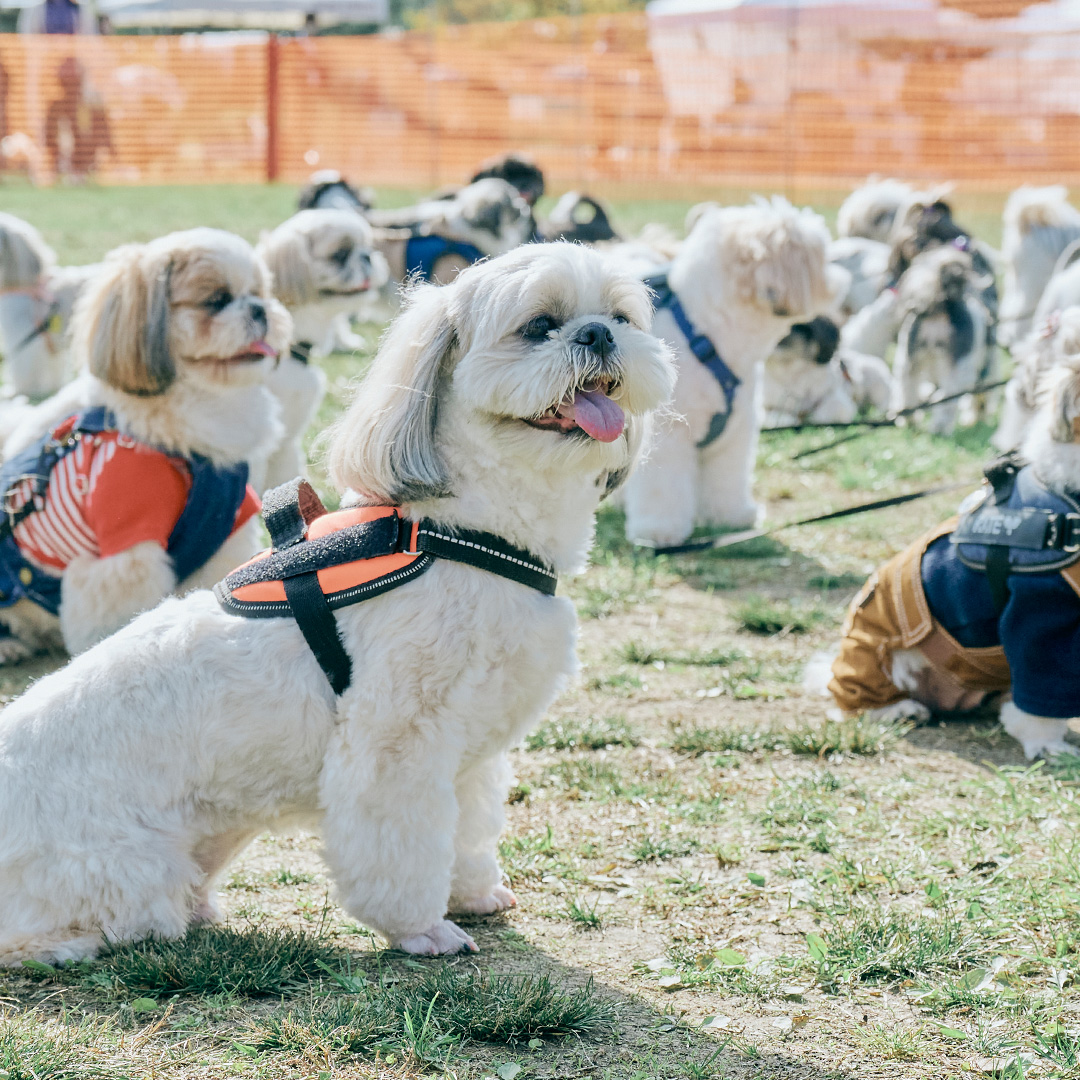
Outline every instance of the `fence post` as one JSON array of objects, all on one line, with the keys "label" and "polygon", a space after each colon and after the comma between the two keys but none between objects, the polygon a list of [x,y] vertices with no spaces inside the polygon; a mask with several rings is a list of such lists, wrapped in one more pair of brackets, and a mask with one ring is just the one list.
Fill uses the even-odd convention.
[{"label": "fence post", "polygon": [[278,179],[279,161],[279,39],[276,34],[270,33],[267,40],[266,123],[266,182],[273,182]]}]

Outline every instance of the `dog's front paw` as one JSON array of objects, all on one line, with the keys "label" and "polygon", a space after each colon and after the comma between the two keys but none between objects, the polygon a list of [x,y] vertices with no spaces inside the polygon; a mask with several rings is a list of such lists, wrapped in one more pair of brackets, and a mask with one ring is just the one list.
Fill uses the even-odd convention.
[{"label": "dog's front paw", "polygon": [[411,954],[432,956],[452,954],[463,952],[479,952],[478,947],[471,937],[450,920],[441,920],[423,933],[397,941],[396,947]]},{"label": "dog's front paw", "polygon": [[517,905],[517,898],[510,889],[500,885],[495,885],[489,893],[468,899],[452,901],[452,910],[458,913],[485,915],[508,909]]},{"label": "dog's front paw", "polygon": [[0,665],[18,663],[32,656],[33,652],[27,645],[15,638],[9,636],[0,638]]},{"label": "dog's front paw", "polygon": [[922,725],[931,719],[931,710],[923,704],[912,699],[904,699],[890,705],[868,711],[867,715],[870,719],[885,723],[895,723],[907,721]]}]

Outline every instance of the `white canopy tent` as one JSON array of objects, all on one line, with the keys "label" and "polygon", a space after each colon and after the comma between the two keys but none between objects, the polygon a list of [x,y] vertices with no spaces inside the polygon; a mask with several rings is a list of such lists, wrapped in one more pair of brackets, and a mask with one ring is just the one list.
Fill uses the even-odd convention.
[{"label": "white canopy tent", "polygon": [[[99,15],[107,16],[115,28],[160,28],[211,27],[225,29],[259,29],[289,31],[302,29],[308,16],[314,15],[319,26],[331,26],[343,23],[384,25],[388,20],[388,0],[97,0],[91,5]],[[35,7],[42,0],[0,0],[0,8]]]}]

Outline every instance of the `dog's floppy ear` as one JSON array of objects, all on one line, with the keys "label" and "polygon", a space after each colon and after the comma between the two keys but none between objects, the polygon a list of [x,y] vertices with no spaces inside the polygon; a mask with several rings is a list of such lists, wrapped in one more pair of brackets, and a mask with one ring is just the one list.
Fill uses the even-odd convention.
[{"label": "dog's floppy ear", "polygon": [[436,445],[437,390],[457,338],[449,310],[453,288],[421,284],[410,291],[405,308],[389,327],[370,370],[360,386],[353,404],[335,429],[329,453],[330,473],[339,490],[350,488],[393,505],[449,494],[449,477]]},{"label": "dog's floppy ear", "polygon": [[143,245],[127,245],[109,254],[100,273],[91,280],[79,300],[73,315],[72,331],[77,351],[93,375],[122,391],[140,396],[152,396],[165,392],[176,378],[176,370],[169,345],[171,260],[147,259]]},{"label": "dog's floppy ear", "polygon": [[273,278],[273,291],[275,296],[289,308],[316,300],[315,285],[311,271],[311,256],[306,235],[295,227],[280,227],[261,238],[257,250],[268,266]]}]

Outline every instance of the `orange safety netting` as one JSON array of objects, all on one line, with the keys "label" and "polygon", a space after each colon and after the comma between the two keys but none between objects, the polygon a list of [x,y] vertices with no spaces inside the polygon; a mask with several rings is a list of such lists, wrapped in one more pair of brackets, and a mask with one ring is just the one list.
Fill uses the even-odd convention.
[{"label": "orange safety netting", "polygon": [[871,1],[793,6],[745,4],[703,14],[624,15],[465,26],[367,37],[268,38],[263,34],[85,39],[0,36],[0,147],[6,168],[25,168],[39,178],[93,173],[103,182],[251,181],[271,177],[302,182],[314,168],[337,167],[356,182],[422,187],[463,180],[482,159],[507,149],[531,152],[555,182],[831,184],[851,182],[875,171],[1000,188],[1021,181],[1080,180],[1080,27],[1016,0]]}]

